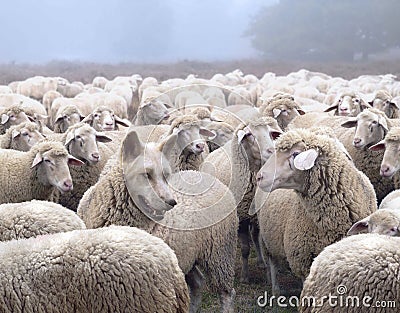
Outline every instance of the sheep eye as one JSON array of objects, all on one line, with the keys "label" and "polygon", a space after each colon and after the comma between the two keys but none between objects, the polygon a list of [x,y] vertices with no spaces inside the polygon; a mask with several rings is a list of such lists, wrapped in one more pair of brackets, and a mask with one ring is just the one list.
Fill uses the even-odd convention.
[{"label": "sheep eye", "polygon": [[296,151],[292,153],[292,157],[294,158],[300,154],[300,152]]},{"label": "sheep eye", "polygon": [[148,173],[144,173],[143,176],[147,179],[151,179],[151,175]]},{"label": "sheep eye", "polygon": [[357,103],[361,101],[359,99],[355,99],[355,103],[356,101]]},{"label": "sheep eye", "polygon": [[95,119],[96,118],[99,118],[100,115],[98,114],[94,114]]},{"label": "sheep eye", "polygon": [[24,136],[28,136],[28,133],[25,132],[20,135]]},{"label": "sheep eye", "polygon": [[395,232],[397,231],[397,227],[394,227],[390,229],[390,231]]},{"label": "sheep eye", "polygon": [[65,115],[64,114],[63,119],[67,119],[68,117],[69,116]]},{"label": "sheep eye", "polygon": [[376,125],[377,123],[377,121],[372,121],[372,125]]},{"label": "sheep eye", "polygon": [[82,136],[78,135],[74,138],[78,140],[82,138],[80,137]]},{"label": "sheep eye", "polygon": [[51,160],[47,159],[43,160],[48,163],[51,163]]}]

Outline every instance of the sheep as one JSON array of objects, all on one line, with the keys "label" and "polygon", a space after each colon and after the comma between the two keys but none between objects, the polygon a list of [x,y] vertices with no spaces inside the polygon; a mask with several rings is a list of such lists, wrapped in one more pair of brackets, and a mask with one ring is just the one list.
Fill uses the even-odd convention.
[{"label": "sheep", "polygon": [[203,91],[202,95],[209,105],[224,108],[227,106],[224,93],[223,92],[220,87],[210,86]]},{"label": "sheep", "polygon": [[228,123],[222,122],[213,121],[206,124],[205,125],[206,129],[214,134],[213,136],[208,138],[207,141],[208,148],[210,153],[223,146],[230,140],[232,139],[234,132],[234,128],[230,125]]},{"label": "sheep", "polygon": [[50,115],[51,111],[51,107],[54,100],[62,96],[59,92],[54,90],[49,90],[51,91],[46,92],[43,96],[42,102],[45,108],[48,115]]},{"label": "sheep", "polygon": [[2,85],[0,85],[0,94],[9,94],[13,93],[12,89],[8,86]]},{"label": "sheep", "polygon": [[305,114],[305,113],[295,101],[294,103],[294,99],[289,96],[278,94],[273,98],[260,107],[260,114],[263,116],[269,116],[275,118],[278,122],[279,127],[283,130],[286,130],[290,122],[297,116]]},{"label": "sheep", "polygon": [[119,129],[119,125],[125,127],[129,127],[130,123],[126,119],[122,119],[122,118],[115,114],[113,110],[105,106],[101,106],[96,108],[93,112],[86,116],[82,121],[83,122],[87,123],[98,131],[106,131],[117,130]]},{"label": "sheep", "polygon": [[327,112],[334,111],[334,115],[347,116],[356,116],[362,111],[367,108],[371,108],[371,105],[367,102],[356,92],[352,90],[347,90],[337,94],[333,104],[328,108],[324,111]]},{"label": "sheep", "polygon": [[344,237],[353,223],[375,211],[377,207],[375,192],[369,180],[361,171],[357,170],[351,162],[337,145],[335,140],[326,136],[317,135],[306,129],[289,130],[280,136],[275,143],[275,154],[263,166],[257,174],[257,183],[262,192],[268,192],[267,197],[249,213],[259,210],[258,217],[262,241],[266,247],[271,278],[273,293],[278,294],[292,291],[282,289],[278,282],[277,274],[289,269],[297,277],[303,281],[307,275],[313,259],[324,247]]},{"label": "sheep", "polygon": [[66,106],[61,106],[58,110],[54,120],[53,126],[55,134],[56,133],[65,133],[68,128],[69,127],[76,124],[80,122],[85,118],[76,105],[64,105]]},{"label": "sheep", "polygon": [[73,212],[62,206],[53,202],[34,200],[18,203],[8,203],[0,205],[0,241],[6,241],[16,239],[25,239],[42,235],[81,229],[86,229],[84,222]]},{"label": "sheep", "polygon": [[8,108],[3,108],[1,111],[0,133],[0,135],[6,134],[7,128],[8,130],[11,126],[20,124],[24,122],[28,122],[32,120],[33,122],[33,118],[28,116],[22,108],[21,106],[17,105],[16,106],[12,106]]},{"label": "sheep", "polygon": [[400,236],[400,190],[398,189],[388,194],[382,201],[380,205],[379,204],[379,209],[367,217],[359,221],[352,225],[347,234],[349,235],[353,235],[366,232],[379,234],[391,236]]},{"label": "sheep", "polygon": [[[400,293],[398,281],[398,265],[400,261],[399,249],[400,239],[377,234],[362,234],[345,238],[325,248],[315,259],[311,267],[309,275],[305,281],[303,290],[300,297],[303,302],[298,311],[303,313],[314,312],[312,313],[346,312],[350,313],[365,312],[385,313],[392,310],[385,305],[375,306],[379,301],[387,303],[390,301],[398,303],[400,299]],[[398,310],[393,308],[393,312]]]},{"label": "sheep", "polygon": [[125,98],[117,94],[111,93],[97,93],[92,95],[93,101],[93,108],[106,107],[114,111],[116,115],[117,115],[121,118],[124,119],[128,118],[128,108],[129,102],[128,104]]},{"label": "sheep", "polygon": [[107,175],[101,177],[99,181],[87,191],[80,202],[77,213],[83,220],[88,228],[97,228],[113,224],[139,227],[164,240],[176,253],[181,269],[185,273],[191,296],[191,312],[195,312],[200,303],[202,279],[201,269],[205,271],[210,280],[210,289],[219,293],[223,312],[232,312],[234,292],[233,286],[238,220],[233,196],[229,189],[211,175],[194,171],[183,171],[173,174],[165,156],[174,147],[177,135],[173,134],[160,143],[148,143],[144,145],[132,129],[126,136],[121,147],[121,156]]},{"label": "sheep", "polygon": [[58,83],[58,79],[51,77],[36,76],[27,79],[24,81],[19,82],[17,89],[17,93],[28,97],[37,100],[41,101],[45,93],[50,90],[57,90]]},{"label": "sheep", "polygon": [[82,92],[83,92],[84,88],[84,87],[79,84],[75,83],[59,83],[57,87],[57,91],[64,97],[71,98],[73,98]]},{"label": "sheep", "polygon": [[378,204],[390,192],[395,188],[393,181],[380,175],[380,166],[384,155],[383,151],[372,150],[368,148],[384,139],[388,131],[395,125],[400,125],[400,120],[388,119],[384,112],[374,108],[364,110],[358,114],[356,118],[351,118],[341,124],[343,127],[356,128],[354,134],[341,135],[343,141],[351,156],[356,167],[367,175],[374,187],[377,196]]},{"label": "sheep", "polygon": [[[384,150],[384,154],[382,160],[380,168],[380,175],[387,178],[392,178],[400,168],[400,163],[398,157],[398,152],[400,140],[400,127],[392,127],[388,132],[383,140],[372,146],[368,148],[373,151],[379,151]],[[400,188],[400,181],[397,175],[394,178],[394,185],[395,189]]]},{"label": "sheep", "polygon": [[174,101],[175,105],[176,108],[180,109],[184,109],[186,106],[195,104],[197,105],[201,104],[205,105],[209,103],[197,92],[189,90],[184,90],[179,92],[176,96]]},{"label": "sheep", "polygon": [[47,113],[45,108],[40,102],[25,96],[18,94],[0,94],[0,99],[1,107],[8,108],[13,106],[18,105],[26,112],[30,112],[30,115],[34,115],[35,113],[41,115],[45,116]]},{"label": "sheep", "polygon": [[78,166],[82,165],[83,162],[69,155],[62,143],[49,141],[36,144],[27,152],[23,152],[4,149],[0,150],[0,163],[4,165],[0,167],[0,203],[29,201],[33,199],[44,200],[50,200],[56,189],[62,192],[67,192],[73,190],[73,185],[68,167],[68,164]]},{"label": "sheep", "polygon": [[239,219],[239,238],[241,243],[242,257],[242,261],[241,282],[249,282],[248,260],[250,249],[250,232],[252,229],[256,247],[258,254],[258,260],[259,264],[263,263],[257,239],[259,230],[256,219],[249,216],[248,213],[250,205],[254,196],[255,188],[255,176],[262,165],[271,155],[274,147],[273,140],[279,136],[282,132],[277,123],[273,118],[268,117],[245,124],[241,124],[235,131],[232,140],[221,148],[208,155],[201,167],[201,170],[213,175],[227,186],[231,190],[235,197]]},{"label": "sheep", "polygon": [[0,149],[12,149],[20,151],[28,151],[37,143],[44,138],[43,134],[41,133],[41,129],[39,125],[35,123],[31,122],[26,122],[13,126],[8,129],[4,135],[0,135]]},{"label": "sheep", "polygon": [[134,125],[140,126],[141,125],[155,125],[159,124],[163,120],[167,120],[170,116],[168,109],[165,103],[159,99],[155,98],[148,98],[147,100],[141,103],[139,107],[134,121]]},{"label": "sheep", "polygon": [[394,101],[391,95],[385,90],[379,90],[375,92],[373,99],[369,103],[372,107],[376,108],[384,112],[388,118],[398,118],[400,117],[399,110],[400,103],[397,103],[397,101]]},{"label": "sheep", "polygon": [[104,89],[106,84],[107,84],[108,80],[107,78],[100,76],[96,76],[95,78],[94,76],[92,83],[93,87]]},{"label": "sheep", "polygon": [[0,243],[1,294],[0,305],[3,312],[105,312],[141,312],[145,313],[162,312],[187,312],[189,308],[189,297],[183,274],[179,267],[175,254],[163,241],[139,229],[121,226],[116,226],[93,230],[80,230],[46,235],[35,238],[16,240]]},{"label": "sheep", "polygon": [[237,87],[232,88],[227,100],[227,102],[228,106],[242,104],[247,104],[251,106],[255,104],[253,101],[251,94],[245,87],[241,86],[237,86]]},{"label": "sheep", "polygon": [[88,124],[82,122],[69,127],[64,135],[51,137],[50,140],[56,140],[61,142],[66,148],[69,154],[86,164],[80,167],[71,167],[70,172],[75,187],[70,192],[59,195],[59,203],[64,206],[76,212],[80,200],[84,193],[88,188],[96,183],[104,166],[115,151],[103,144],[111,141],[112,139],[106,135],[97,131]]}]

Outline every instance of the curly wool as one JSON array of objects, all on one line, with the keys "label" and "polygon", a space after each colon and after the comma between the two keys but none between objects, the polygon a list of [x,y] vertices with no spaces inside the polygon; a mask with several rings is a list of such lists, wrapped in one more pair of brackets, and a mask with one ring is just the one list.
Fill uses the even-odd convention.
[{"label": "curly wool", "polygon": [[24,128],[28,130],[30,132],[34,132],[36,131],[41,132],[41,128],[38,124],[31,122],[25,122],[18,125],[14,125],[7,129],[7,130],[4,135],[0,135],[0,148],[3,149],[16,149],[15,145],[13,143],[13,131],[16,130],[18,131]]},{"label": "curly wool", "polygon": [[398,265],[400,261],[399,247],[400,243],[400,238],[374,234],[362,234],[348,237],[324,249],[317,257],[312,264],[309,275],[305,281],[300,299],[311,297],[315,299],[319,305],[315,306],[308,306],[307,302],[298,309],[302,313],[328,313],[343,312],[344,307],[333,306],[327,301],[321,301],[323,296],[327,300],[327,295],[338,295],[338,286],[346,286],[346,291],[345,297],[349,296],[360,301],[360,306],[347,306],[345,311],[349,313],[368,312],[385,313],[391,310],[386,307],[362,308],[362,300],[372,299],[372,302],[368,301],[366,303],[371,304],[375,301],[400,301],[400,290],[398,282]]},{"label": "curly wool", "polygon": [[295,102],[293,97],[281,97],[283,98],[272,99],[272,100],[261,107],[260,106],[260,111],[261,115],[270,116],[274,116],[273,111],[275,108],[279,108],[281,106],[286,106],[287,108],[294,109],[301,109],[299,105]]},{"label": "curly wool", "polygon": [[201,124],[201,122],[197,116],[191,114],[187,114],[185,115],[179,116],[175,118],[171,124],[170,133],[171,134],[173,133],[174,129],[181,127],[189,128],[192,126],[200,126]]}]

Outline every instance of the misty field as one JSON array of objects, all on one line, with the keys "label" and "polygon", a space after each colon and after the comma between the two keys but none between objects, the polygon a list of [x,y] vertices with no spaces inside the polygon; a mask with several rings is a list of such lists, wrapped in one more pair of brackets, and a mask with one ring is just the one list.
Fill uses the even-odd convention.
[{"label": "misty field", "polygon": [[[244,74],[253,74],[260,78],[267,72],[272,72],[278,75],[285,75],[303,68],[312,71],[322,72],[333,76],[337,76],[349,79],[367,74],[372,75],[385,74],[389,73],[400,77],[400,60],[372,61],[368,62],[364,61],[348,63],[326,63],[274,62],[257,60],[240,60],[242,61],[212,62],[183,61],[178,63],[156,64],[146,64],[124,63],[119,64],[75,63],[63,61],[55,61],[43,65],[21,64],[0,64],[0,85],[5,85],[13,81],[19,81],[36,75],[49,76],[61,76],[71,81],[80,81],[84,83],[91,83],[93,78],[97,76],[103,76],[110,79],[118,75],[125,75],[140,74],[143,78],[150,76],[155,77],[160,81],[175,77],[183,78],[192,73],[203,78],[210,78],[217,73],[226,73],[236,69],[241,69]],[[240,249],[238,244],[236,267],[236,277],[235,281],[236,299],[236,310],[241,313],[248,312],[297,312],[292,308],[267,307],[262,308],[257,305],[257,298],[263,296],[265,292],[271,293],[271,287],[266,282],[265,270],[257,266],[255,251],[253,249],[249,258],[250,274],[250,284],[244,284],[240,282],[240,268],[241,264]],[[219,306],[218,296],[207,291],[206,287],[203,296],[201,312],[213,313],[217,311]]]}]

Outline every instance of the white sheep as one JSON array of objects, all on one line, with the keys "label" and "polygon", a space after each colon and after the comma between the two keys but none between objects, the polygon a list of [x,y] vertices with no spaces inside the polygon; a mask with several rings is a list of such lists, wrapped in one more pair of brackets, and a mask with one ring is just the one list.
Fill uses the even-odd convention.
[{"label": "white sheep", "polygon": [[35,200],[18,203],[8,203],[0,205],[0,241],[6,241],[16,239],[25,239],[42,235],[64,232],[81,229],[86,229],[84,222],[72,211],[58,204],[52,202]]},{"label": "white sheep", "polygon": [[46,92],[43,96],[42,102],[45,108],[48,115],[52,114],[51,113],[51,108],[54,100],[62,96],[59,92],[54,90],[49,90],[51,91]]},{"label": "white sheep", "polygon": [[191,295],[191,312],[196,312],[201,296],[202,275],[200,269],[205,271],[210,283],[211,290],[219,293],[223,312],[232,312],[234,292],[233,286],[238,220],[233,196],[229,189],[211,175],[194,171],[183,171],[173,174],[165,156],[175,144],[176,135],[171,135],[159,144],[151,143],[143,144],[133,129],[127,135],[121,147],[121,156],[108,174],[101,177],[98,183],[87,191],[79,204],[78,213],[88,228],[97,228],[113,224],[139,227],[163,239],[176,253],[182,270],[186,275]]},{"label": "white sheep", "polygon": [[58,82],[57,78],[52,77],[34,76],[36,77],[31,77],[23,81],[19,82],[17,89],[17,93],[28,97],[37,100],[41,101],[45,93],[50,90],[57,90]]},{"label": "white sheep", "polygon": [[69,127],[74,125],[80,122],[85,118],[77,106],[73,104],[67,104],[60,106],[54,118],[53,124],[52,124],[54,132],[57,133],[64,133]]},{"label": "white sheep", "polygon": [[107,84],[108,80],[108,79],[102,76],[96,76],[95,78],[94,76],[92,83],[93,87],[104,89],[106,84]]},{"label": "white sheep", "polygon": [[282,135],[277,139],[275,146],[277,152],[266,162],[257,175],[258,187],[263,191],[268,193],[261,203],[254,207],[259,210],[258,217],[262,241],[266,246],[268,261],[271,271],[271,278],[274,294],[281,294],[283,286],[279,286],[278,279],[278,273],[284,273],[288,268],[299,278],[303,280],[307,277],[313,258],[321,252],[324,247],[344,237],[353,223],[375,211],[377,207],[375,192],[368,178],[360,171],[356,169],[352,163],[338,146],[335,140],[325,136],[318,135],[306,129],[290,130]]},{"label": "white sheep", "polygon": [[356,116],[362,111],[367,108],[371,108],[371,105],[357,92],[353,90],[347,90],[341,92],[337,94],[333,103],[330,107],[324,111],[327,112],[334,111],[335,115],[346,116]]},{"label": "white sheep", "polygon": [[27,115],[22,107],[18,105],[14,106],[13,106],[6,108],[0,108],[1,117],[0,126],[0,134],[5,134],[7,130],[8,129],[12,126],[13,126],[26,122],[33,121],[32,117]]},{"label": "white sheep", "polygon": [[104,106],[100,106],[95,109],[81,121],[87,123],[98,131],[107,131],[118,130],[120,126],[124,127],[128,127],[131,125],[129,121],[118,116],[113,110],[108,107]]},{"label": "white sheep", "polygon": [[141,125],[158,125],[161,121],[169,119],[170,115],[168,111],[167,104],[161,100],[157,98],[148,98],[146,101],[142,102],[139,107],[134,121],[134,125],[140,126]]},{"label": "white sheep", "polygon": [[45,116],[47,113],[45,108],[42,103],[38,101],[22,95],[18,94],[0,94],[0,99],[1,107],[6,108],[13,106],[18,105],[27,112],[31,112],[32,117],[34,113],[39,114]]},{"label": "white sheep", "polygon": [[3,149],[0,150],[0,162],[2,165],[0,168],[0,203],[29,201],[33,199],[44,200],[52,199],[53,193],[57,189],[64,193],[73,190],[73,184],[68,166],[68,164],[79,166],[83,164],[83,162],[69,155],[64,146],[58,142],[43,142],[36,145],[27,152]]},{"label": "white sheep", "polygon": [[57,313],[66,312],[141,312],[145,313],[162,312],[188,312],[189,298],[184,276],[178,265],[177,259],[173,251],[161,240],[145,232],[135,228],[118,226],[94,230],[78,230],[26,239],[16,240],[0,243],[0,270],[2,274],[0,278],[1,291],[0,306],[3,312],[32,312],[45,311]]},{"label": "white sheep", "polygon": [[2,85],[0,85],[0,94],[9,94],[13,93],[12,89],[8,86]]},{"label": "white sheep", "polygon": [[76,83],[59,83],[57,87],[57,91],[63,96],[69,98],[73,98],[82,92],[83,92],[84,88],[84,86],[80,84]]},{"label": "white sheep", "polygon": [[239,220],[239,238],[241,243],[242,259],[241,281],[249,283],[249,278],[248,259],[250,251],[251,232],[252,233],[258,255],[258,260],[259,264],[263,264],[260,249],[258,243],[258,236],[259,228],[255,217],[249,217],[248,212],[253,199],[256,186],[255,176],[260,169],[263,163],[272,155],[274,146],[273,139],[277,138],[282,132],[277,123],[273,118],[268,117],[240,125],[235,131],[232,140],[219,149],[209,154],[200,168],[203,171],[213,175],[226,185],[233,193],[236,201]]},{"label": "white sheep", "polygon": [[37,143],[44,138],[43,134],[41,133],[42,129],[38,124],[31,122],[26,122],[16,125],[12,126],[7,130],[5,134],[0,135],[0,149],[12,149],[20,151],[28,151]]},{"label": "white sheep", "polygon": [[[397,310],[394,305],[400,301],[400,290],[398,282],[398,265],[400,261],[399,247],[400,243],[400,238],[374,234],[361,234],[346,238],[327,247],[317,256],[311,266],[310,273],[305,281],[301,295],[302,303],[298,310],[302,313],[322,313],[345,312],[351,313],[366,312],[384,313]],[[393,307],[387,307],[390,300]],[[386,304],[381,306],[374,306],[379,303]]]}]

